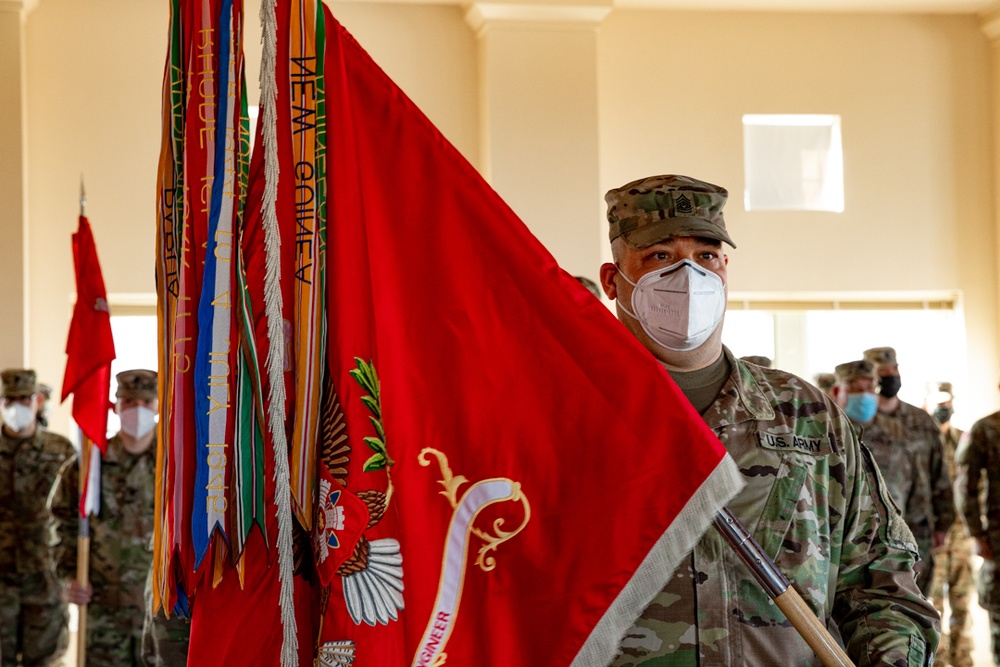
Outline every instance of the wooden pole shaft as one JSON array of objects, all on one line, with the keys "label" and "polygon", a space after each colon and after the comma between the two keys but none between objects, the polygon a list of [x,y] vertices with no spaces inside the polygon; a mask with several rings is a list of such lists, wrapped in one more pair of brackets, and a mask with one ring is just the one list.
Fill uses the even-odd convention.
[{"label": "wooden pole shaft", "polygon": [[[81,526],[81,533],[78,539],[77,568],[77,582],[84,587],[89,586],[89,552],[90,538],[87,529]],[[77,655],[77,667],[85,667],[86,663],[87,633],[87,605],[78,605]],[[81,519],[81,523],[86,523],[89,519]]]},{"label": "wooden pole shaft", "polygon": [[793,587],[789,586],[785,592],[774,598],[774,602],[781,610],[811,648],[827,667],[853,667],[853,663],[843,650],[837,643]]},{"label": "wooden pole shaft", "polygon": [[852,661],[791,585],[788,580],[727,506],[718,511],[714,522],[715,526],[754,575],[760,585],[776,604],[807,644],[822,661],[826,667],[855,667]]}]

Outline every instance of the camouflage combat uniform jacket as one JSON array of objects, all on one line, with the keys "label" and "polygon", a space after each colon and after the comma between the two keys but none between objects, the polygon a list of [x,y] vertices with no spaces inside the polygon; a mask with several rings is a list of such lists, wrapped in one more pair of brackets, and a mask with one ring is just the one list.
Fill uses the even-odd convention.
[{"label": "camouflage combat uniform jacket", "polygon": [[[119,437],[115,436],[108,443],[107,454],[101,459],[101,489],[99,514],[90,519],[90,558],[89,573],[93,591],[92,603],[88,606],[91,619],[89,644],[93,645],[98,627],[105,623],[141,641],[145,610],[144,586],[152,561],[151,541],[154,519],[155,463],[155,442],[143,454],[135,455],[124,450]],[[60,576],[66,579],[75,578],[76,572],[79,488],[79,466],[75,457],[64,465],[52,490],[49,504],[57,522],[56,564]]]},{"label": "camouflage combat uniform jacket", "polygon": [[[837,626],[850,656],[859,667],[872,665],[929,666],[939,641],[939,615],[916,588],[913,572],[916,549],[911,535],[893,505],[867,449],[861,446],[846,416],[808,382],[781,371],[746,365],[726,351],[733,372],[704,417],[740,467],[748,485],[728,505],[784,573],[824,625]],[[818,665],[822,664],[757,583],[744,564],[716,531],[710,529],[625,637],[615,665],[730,666]]]},{"label": "camouflage combat uniform jacket", "polygon": [[33,436],[16,440],[0,430],[0,573],[23,575],[51,569],[50,545],[53,522],[46,505],[46,498],[60,468],[74,453],[74,448],[68,440],[54,433],[38,429]]},{"label": "camouflage combat uniform jacket", "polygon": [[66,639],[66,606],[59,583],[54,575],[51,547],[53,521],[45,502],[60,467],[75,452],[72,444],[60,435],[38,429],[31,437],[14,439],[0,429],[0,606],[0,650],[3,654],[3,664],[16,664],[16,642],[21,641],[25,664],[42,664],[50,657],[62,653]]},{"label": "camouflage combat uniform jacket", "polygon": [[[1000,554],[1000,492],[995,491],[1000,488],[1000,411],[976,421],[960,444],[956,453],[957,480],[955,485],[956,503],[967,524],[970,535],[975,538],[986,537],[995,555]],[[981,507],[979,488],[985,470],[986,508]]]},{"label": "camouflage combat uniform jacket", "polygon": [[917,466],[915,454],[908,446],[904,428],[898,420],[883,414],[877,414],[869,424],[863,424],[850,420],[862,440],[871,452],[878,466],[890,495],[913,533],[917,533],[910,520],[921,517],[909,515],[907,510],[911,505],[917,484]]},{"label": "camouflage combat uniform jacket", "polygon": [[925,539],[929,545],[932,532],[946,533],[955,521],[955,511],[952,488],[944,453],[939,426],[927,412],[910,404],[900,401],[896,410],[889,414],[901,422],[907,434],[907,441],[916,454],[920,483],[915,489],[913,516],[917,514],[926,518],[925,527],[907,517],[911,529],[921,546]]}]

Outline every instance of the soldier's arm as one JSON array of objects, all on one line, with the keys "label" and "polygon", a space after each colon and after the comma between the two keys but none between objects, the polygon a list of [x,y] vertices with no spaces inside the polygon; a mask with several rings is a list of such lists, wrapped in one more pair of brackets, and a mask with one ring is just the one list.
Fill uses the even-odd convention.
[{"label": "soldier's arm", "polygon": [[977,422],[961,440],[955,453],[956,477],[954,488],[956,508],[964,518],[971,536],[978,538],[985,536],[985,529],[982,518],[982,509],[980,505],[979,488],[983,470],[988,466],[988,440],[981,424]]},{"label": "soldier's arm", "polygon": [[53,556],[59,577],[70,580],[76,576],[77,544],[79,520],[78,463],[75,455],[63,463],[52,487],[47,501],[48,507],[55,521],[55,529],[53,539]]},{"label": "soldier's arm", "polygon": [[919,591],[913,573],[918,550],[912,535],[893,503],[871,455],[849,428],[844,430],[845,465],[849,466],[842,500],[844,508],[842,546],[833,611],[848,653],[859,667],[867,665],[931,665],[940,637],[940,621],[938,613]]}]

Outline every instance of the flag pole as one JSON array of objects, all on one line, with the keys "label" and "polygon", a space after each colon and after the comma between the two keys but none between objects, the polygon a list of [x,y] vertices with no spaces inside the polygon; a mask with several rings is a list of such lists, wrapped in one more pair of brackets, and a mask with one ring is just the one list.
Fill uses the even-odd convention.
[{"label": "flag pole", "polygon": [[[89,584],[89,550],[90,545],[89,526],[89,507],[82,512],[79,524],[77,554],[77,583],[85,589]],[[78,605],[77,644],[77,667],[85,667],[86,663],[87,635],[87,605]],[[86,493],[85,489],[89,484],[89,480],[93,442],[80,430],[81,441],[80,462],[80,476],[81,484],[78,484],[82,494]],[[85,506],[85,498],[81,497],[80,502],[81,509]]]},{"label": "flag pole", "polygon": [[[85,509],[81,514],[79,525],[77,552],[77,583],[85,589],[89,584],[89,549],[90,545],[89,526],[89,514]],[[78,605],[77,644],[77,667],[85,667],[86,663],[87,635],[87,605]],[[83,433],[81,428],[80,433],[81,448],[79,465],[81,482],[78,486],[83,494],[89,479],[91,459],[91,451],[93,444]],[[81,172],[80,187],[80,217],[85,217],[86,201],[86,196],[83,176]],[[85,508],[85,498],[81,497],[80,502],[80,507]]]},{"label": "flag pole", "polygon": [[826,667],[855,667],[852,661],[774,563],[728,507],[721,507],[713,522],[716,528],[730,544],[752,572],[762,587]]}]

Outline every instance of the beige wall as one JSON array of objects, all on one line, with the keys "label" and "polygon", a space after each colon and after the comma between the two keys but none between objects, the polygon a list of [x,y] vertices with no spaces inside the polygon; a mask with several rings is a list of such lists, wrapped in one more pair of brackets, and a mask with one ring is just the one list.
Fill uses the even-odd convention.
[{"label": "beige wall", "polygon": [[[581,113],[597,119],[596,147],[587,148],[598,166],[599,191],[654,172],[686,172],[726,185],[734,194],[727,216],[740,249],[731,253],[731,284],[739,292],[962,290],[969,336],[970,386],[977,414],[996,409],[998,376],[997,241],[994,220],[990,47],[973,16],[910,16],[878,14],[742,14],[615,10],[596,29],[596,96]],[[80,174],[87,178],[88,208],[110,293],[153,292],[153,213],[161,79],[166,40],[167,2],[158,0],[43,0],[28,16],[25,32],[27,70],[29,357],[43,379],[60,384],[73,287],[70,235],[75,228]],[[503,57],[501,49],[484,49],[456,5],[332,3],[335,15],[473,164],[483,167],[484,135],[512,119],[490,117],[506,108],[502,101],[482,102],[481,79],[500,63],[480,59]],[[843,118],[847,210],[842,214],[745,213],[742,209],[742,113],[839,113]],[[594,276],[604,249],[598,192],[591,215],[580,216],[578,234],[564,234],[541,214],[551,204],[513,178],[498,187],[570,271]],[[257,68],[256,3],[248,2],[248,65]],[[490,160],[504,160],[497,142],[518,140],[495,132],[489,135]],[[5,239],[12,238],[13,224],[0,221]],[[515,173],[519,165],[489,164]],[[579,71],[581,82],[594,77]]]},{"label": "beige wall", "polygon": [[[602,186],[607,189],[651,173],[686,172],[729,187],[732,194],[726,217],[738,249],[730,253],[730,288],[741,292],[962,290],[964,300],[970,362],[968,387],[961,388],[964,408],[977,415],[996,409],[1000,366],[997,331],[997,273],[991,147],[990,46],[974,16],[896,16],[890,15],[673,13],[618,10],[605,21],[600,32],[600,62]],[[844,213],[746,212],[743,207],[742,115],[748,113],[830,113],[842,116],[845,170],[845,209]]]}]

